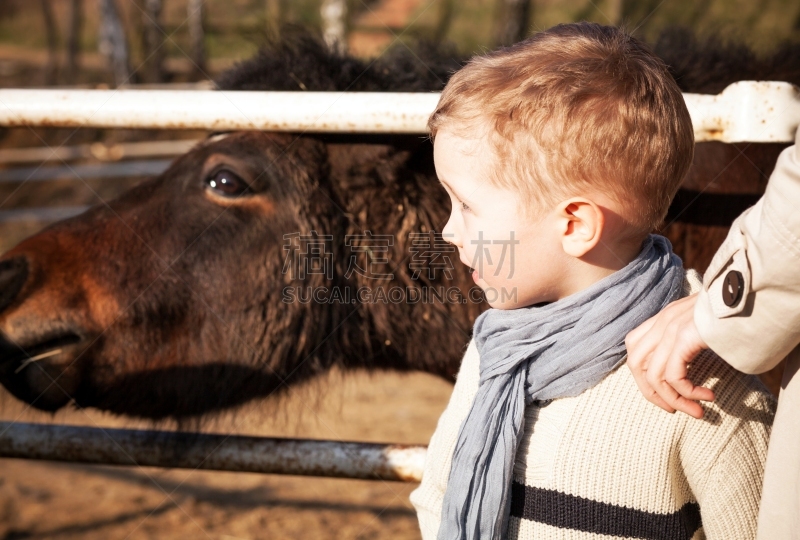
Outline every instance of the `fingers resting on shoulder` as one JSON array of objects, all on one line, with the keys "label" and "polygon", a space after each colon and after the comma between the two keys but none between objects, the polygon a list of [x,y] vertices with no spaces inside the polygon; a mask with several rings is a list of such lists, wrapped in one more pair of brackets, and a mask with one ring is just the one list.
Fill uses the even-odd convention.
[{"label": "fingers resting on shoulder", "polygon": [[689,365],[699,352],[708,347],[702,339],[694,322],[694,309],[697,299],[697,293],[671,303],[663,310],[643,323],[637,328],[627,334],[625,342],[628,353],[627,364],[633,375],[638,387],[646,399],[669,412],[681,411],[696,418],[702,418],[703,410],[697,400],[711,401],[715,398],[711,389],[694,385],[688,377]]}]

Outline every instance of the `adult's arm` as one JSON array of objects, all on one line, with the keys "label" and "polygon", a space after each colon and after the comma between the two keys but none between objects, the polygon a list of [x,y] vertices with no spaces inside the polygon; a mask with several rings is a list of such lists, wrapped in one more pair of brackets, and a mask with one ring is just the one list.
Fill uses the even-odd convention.
[{"label": "adult's arm", "polygon": [[725,242],[715,256],[704,276],[704,284],[694,308],[694,322],[701,338],[711,349],[738,370],[748,373],[762,373],[774,367],[800,343],[800,129],[795,144],[782,152],[762,198],[735,221]]},{"label": "adult's arm", "polygon": [[763,197],[734,222],[727,238],[716,254],[705,274],[700,293],[675,302],[628,334],[626,341],[629,367],[642,393],[648,400],[670,412],[678,410],[699,418],[704,411],[695,400],[713,400],[713,393],[709,389],[694,385],[688,376],[688,365],[702,349],[710,348],[737,369],[750,373],[769,371],[800,343],[800,214],[795,208],[800,209],[800,130],[795,145],[785,150],[780,156]]}]

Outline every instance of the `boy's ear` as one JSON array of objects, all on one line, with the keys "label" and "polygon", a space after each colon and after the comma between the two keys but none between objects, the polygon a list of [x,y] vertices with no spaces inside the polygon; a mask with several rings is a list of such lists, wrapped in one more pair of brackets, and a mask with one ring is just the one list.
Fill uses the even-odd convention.
[{"label": "boy's ear", "polygon": [[567,254],[577,258],[582,257],[594,248],[599,243],[605,223],[605,218],[600,208],[591,200],[576,197],[561,202],[557,208],[558,225],[563,249]]}]

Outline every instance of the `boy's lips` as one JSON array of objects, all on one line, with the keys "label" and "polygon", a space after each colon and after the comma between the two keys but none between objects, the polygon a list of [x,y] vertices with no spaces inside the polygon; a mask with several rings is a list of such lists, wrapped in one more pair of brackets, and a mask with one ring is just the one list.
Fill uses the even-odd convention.
[{"label": "boy's lips", "polygon": [[477,283],[479,279],[479,275],[477,270],[473,268],[461,258],[460,257],[460,261],[466,266],[470,269],[471,275],[473,280],[477,285]]},{"label": "boy's lips", "polygon": [[459,258],[462,263],[463,264],[469,268],[474,282],[477,284],[477,283],[480,278],[480,277],[477,270],[471,267],[471,265],[467,263],[461,257]]}]

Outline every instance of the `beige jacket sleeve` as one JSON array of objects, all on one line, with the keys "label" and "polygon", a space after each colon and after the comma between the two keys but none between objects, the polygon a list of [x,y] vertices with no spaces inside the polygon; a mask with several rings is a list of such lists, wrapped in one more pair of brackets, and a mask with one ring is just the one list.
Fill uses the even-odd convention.
[{"label": "beige jacket sleeve", "polygon": [[462,362],[450,400],[439,421],[429,444],[421,482],[418,488],[411,493],[410,500],[416,510],[423,540],[435,540],[439,529],[444,495],[447,485],[454,450],[461,424],[469,411],[479,386],[479,355],[474,340],[471,340]]},{"label": "beige jacket sleeve", "polygon": [[700,335],[710,348],[734,367],[746,373],[762,373],[774,367],[800,343],[800,130],[795,145],[781,153],[764,195],[757,204],[745,211],[733,224],[726,240],[716,254],[704,276],[704,284],[695,307],[694,318]]}]

